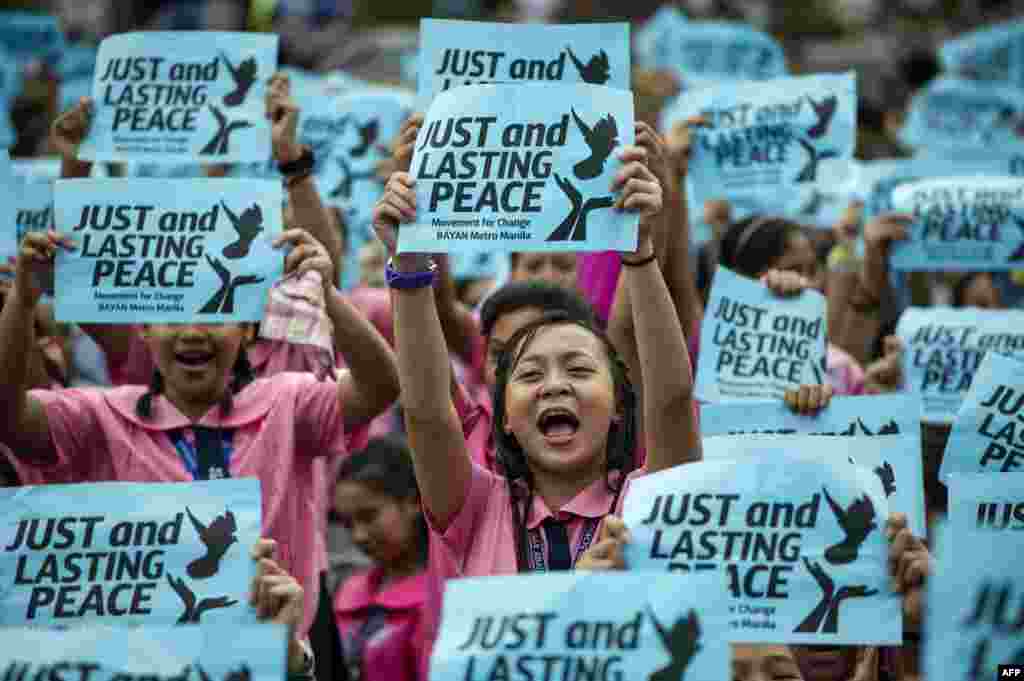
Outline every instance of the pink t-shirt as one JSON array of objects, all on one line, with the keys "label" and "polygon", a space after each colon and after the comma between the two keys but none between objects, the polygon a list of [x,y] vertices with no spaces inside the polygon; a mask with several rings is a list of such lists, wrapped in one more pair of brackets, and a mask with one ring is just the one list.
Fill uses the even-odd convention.
[{"label": "pink t-shirt", "polygon": [[[464,504],[444,530],[440,531],[425,512],[431,527],[430,536],[427,601],[424,631],[429,643],[421,660],[421,674],[429,670],[429,653],[437,636],[445,580],[452,578],[509,574],[516,574],[518,570],[513,514],[507,481],[504,477],[488,471],[474,463],[467,496]],[[552,511],[538,494],[534,496],[527,530],[538,530],[543,521],[552,516],[565,524],[574,563],[578,557],[581,539],[590,519],[600,521],[610,512],[621,514],[622,505],[631,480],[645,474],[647,470],[640,468],[627,477],[617,500],[615,492],[609,489],[606,479],[602,477],[580,492],[560,509]],[[548,555],[547,543],[543,532],[539,532],[543,554]],[[593,528],[595,541],[600,528]]]},{"label": "pink t-shirt", "polygon": [[427,576],[423,573],[405,578],[380,588],[382,571],[376,566],[367,572],[353,575],[339,588],[334,599],[334,612],[341,640],[342,654],[349,665],[357,655],[356,649],[361,648],[362,672],[359,678],[367,681],[425,681],[426,677],[419,674],[419,661],[424,654],[423,607],[426,600]]},{"label": "pink t-shirt", "polygon": [[[343,417],[336,382],[318,380],[310,373],[284,373],[268,379],[258,379],[234,396],[232,412],[226,416],[215,406],[194,425],[234,429],[230,470],[232,477],[255,477],[261,481],[263,533],[278,542],[277,559],[305,588],[305,616],[300,631],[305,636],[317,611],[320,572],[327,566],[319,515],[322,510],[314,464],[318,459],[329,463],[348,454]],[[153,400],[153,417],[145,421],[135,413],[136,402],[146,389],[135,386],[109,389],[80,389],[29,392],[44,405],[57,455],[55,461],[30,463],[47,475],[60,475],[71,481],[187,482],[192,480],[169,437],[169,430],[189,428],[193,424],[162,395]]]}]

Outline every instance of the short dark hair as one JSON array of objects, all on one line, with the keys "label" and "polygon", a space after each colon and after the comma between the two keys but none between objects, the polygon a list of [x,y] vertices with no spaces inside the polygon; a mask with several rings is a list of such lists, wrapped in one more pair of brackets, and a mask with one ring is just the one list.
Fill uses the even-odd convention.
[{"label": "short dark hair", "polygon": [[486,299],[481,309],[480,317],[482,334],[485,338],[490,336],[498,319],[503,316],[527,308],[537,308],[546,311],[561,310],[572,320],[583,321],[592,326],[596,326],[595,314],[590,304],[576,292],[545,281],[534,280],[507,283],[498,289]]},{"label": "short dark hair", "polygon": [[755,215],[732,224],[723,236],[720,247],[719,262],[727,268],[739,274],[749,277],[755,277],[771,267],[772,263],[785,254],[788,239],[797,234],[802,234],[803,230],[798,224],[782,218]]}]

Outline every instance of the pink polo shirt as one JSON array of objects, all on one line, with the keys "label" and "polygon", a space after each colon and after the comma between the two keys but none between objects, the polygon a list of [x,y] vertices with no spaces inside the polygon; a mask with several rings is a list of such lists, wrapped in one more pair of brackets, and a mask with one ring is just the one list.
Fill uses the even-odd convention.
[{"label": "pink polo shirt", "polygon": [[[367,572],[353,575],[339,588],[334,599],[334,610],[344,657],[349,664],[355,655],[354,648],[361,634],[367,638],[362,648],[362,680],[368,681],[425,681],[426,677],[419,674],[419,661],[424,654],[423,609],[427,595],[427,575],[423,573],[402,579],[381,588],[382,571],[376,566]],[[377,609],[384,611],[382,619],[375,622],[370,614]],[[360,632],[369,620],[374,631]]]},{"label": "pink polo shirt", "polygon": [[[328,462],[347,455],[343,416],[336,382],[318,380],[310,373],[286,373],[255,381],[234,396],[233,411],[224,417],[219,407],[214,407],[194,425],[234,429],[230,470],[233,477],[255,477],[261,481],[263,532],[278,541],[278,559],[305,588],[305,615],[300,634],[305,635],[317,611],[320,570],[324,569],[327,559],[317,560],[324,540],[319,535],[321,498],[316,489],[322,483],[313,464],[320,458]],[[135,414],[135,404],[146,388],[133,386],[108,389],[74,389],[58,391],[30,391],[44,406],[57,455],[55,461],[30,464],[49,475],[61,475],[72,481],[186,482],[192,481],[166,431],[193,426],[163,395],[154,398],[152,419],[144,420]]]},{"label": "pink polo shirt", "polygon": [[[468,493],[464,504],[444,531],[440,530],[425,512],[430,526],[429,578],[425,625],[426,640],[431,642],[421,663],[421,674],[429,668],[428,656],[437,635],[445,580],[453,578],[509,574],[516,574],[518,570],[511,499],[506,479],[473,463]],[[550,510],[539,495],[534,495],[531,516],[527,526],[528,530],[539,530],[544,520],[552,516],[567,524],[570,549],[575,563],[581,536],[590,519],[601,521],[609,513],[621,514],[622,505],[631,480],[645,474],[647,470],[640,468],[627,477],[613,509],[614,492],[609,489],[605,478],[601,477],[556,511]],[[549,555],[544,533],[539,531],[544,554]],[[599,531],[595,527],[594,541]]]}]

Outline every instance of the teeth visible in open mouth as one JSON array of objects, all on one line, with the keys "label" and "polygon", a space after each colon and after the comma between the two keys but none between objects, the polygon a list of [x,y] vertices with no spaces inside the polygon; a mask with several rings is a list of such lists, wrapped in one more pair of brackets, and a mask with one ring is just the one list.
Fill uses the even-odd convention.
[{"label": "teeth visible in open mouth", "polygon": [[579,427],[579,421],[577,417],[567,410],[561,409],[552,409],[541,413],[538,423],[538,427],[545,436],[561,436],[570,435],[576,432]]},{"label": "teeth visible in open mouth", "polygon": [[211,353],[200,353],[180,353],[176,355],[176,359],[183,364],[193,366],[197,366],[205,364],[211,360],[213,356]]}]

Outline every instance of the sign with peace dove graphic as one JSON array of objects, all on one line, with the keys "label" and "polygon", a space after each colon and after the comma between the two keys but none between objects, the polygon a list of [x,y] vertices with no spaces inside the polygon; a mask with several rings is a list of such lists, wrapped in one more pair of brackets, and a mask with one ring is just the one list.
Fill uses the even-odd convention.
[{"label": "sign with peace dove graphic", "polygon": [[482,246],[492,251],[631,251],[636,249],[638,216],[613,208],[618,195],[611,186],[623,164],[617,155],[634,141],[634,110],[630,91],[590,85],[554,85],[530,83],[521,85],[470,85],[441,93],[430,107],[416,141],[410,174],[416,181],[417,221],[400,229],[398,247],[401,252],[478,252]]},{"label": "sign with peace dove graphic", "polygon": [[254,611],[246,604],[255,566],[248,552],[259,538],[261,525],[260,483],[255,479],[233,479],[184,483],[107,483],[41,486],[0,490],[0,626],[75,625],[102,622],[120,625],[225,624],[255,622]]},{"label": "sign with peace dove graphic", "polygon": [[439,93],[458,86],[485,83],[515,83],[540,82],[572,84],[578,83],[629,89],[631,73],[629,23],[602,23],[546,25],[422,19],[420,27],[420,55],[418,69],[418,97],[420,109],[425,109]]},{"label": "sign with peace dove graphic", "polygon": [[500,679],[643,679],[647,681],[676,681],[680,679],[720,679],[728,676],[730,655],[724,612],[724,589],[719,575],[707,575],[684,581],[665,574],[558,572],[552,573],[450,580],[446,585],[440,632],[431,660],[431,681],[496,681]]},{"label": "sign with peace dove graphic", "polygon": [[902,641],[902,617],[899,596],[890,590],[884,527],[890,508],[878,476],[845,460],[827,461],[820,456],[821,439],[808,437],[802,445],[790,442],[762,443],[762,452],[737,459],[718,459],[680,466],[633,480],[624,501],[623,518],[633,535],[625,556],[628,569],[685,574],[709,573],[724,578],[729,638],[733,642],[892,645]]},{"label": "sign with peace dove graphic", "polygon": [[98,51],[92,94],[96,108],[89,135],[80,147],[80,158],[95,161],[134,161],[223,163],[265,161],[271,157],[270,123],[265,116],[265,85],[277,66],[277,35],[261,34],[188,31],[184,32],[145,32],[118,34],[104,39]]},{"label": "sign with peace dove graphic", "polygon": [[41,681],[48,679],[67,681],[280,681],[285,675],[286,627],[277,624],[235,625],[204,625],[193,627],[169,627],[161,626],[130,628],[97,624],[71,630],[28,628],[6,628],[3,632],[3,645],[0,649],[0,677],[8,681]]},{"label": "sign with peace dove graphic", "polygon": [[78,247],[70,251],[59,249],[56,260],[56,316],[61,321],[103,323],[170,323],[256,321],[262,319],[269,289],[283,275],[284,251],[273,248],[272,241],[281,232],[282,192],[280,183],[263,180],[212,179],[158,180],[120,178],[115,180],[64,180],[56,182],[55,197],[56,224],[63,233],[74,239]]}]

